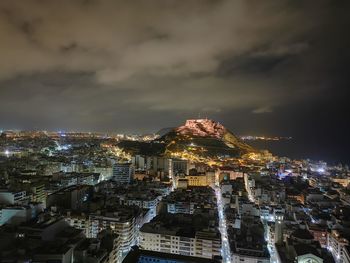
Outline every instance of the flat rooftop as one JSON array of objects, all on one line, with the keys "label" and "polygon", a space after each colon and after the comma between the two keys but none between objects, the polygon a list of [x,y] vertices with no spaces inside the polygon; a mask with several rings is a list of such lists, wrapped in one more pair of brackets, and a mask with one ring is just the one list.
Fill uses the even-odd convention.
[{"label": "flat rooftop", "polygon": [[[215,259],[209,259],[197,257],[180,255],[176,254],[172,254],[160,252],[145,250],[140,249],[137,247],[132,247],[131,251],[129,252],[125,258],[122,263],[134,263],[145,262],[145,259],[150,259],[154,259],[154,263],[159,261],[163,262],[167,261],[167,262],[190,263],[217,263],[221,262],[221,258]],[[146,261],[150,262],[150,260]]]}]

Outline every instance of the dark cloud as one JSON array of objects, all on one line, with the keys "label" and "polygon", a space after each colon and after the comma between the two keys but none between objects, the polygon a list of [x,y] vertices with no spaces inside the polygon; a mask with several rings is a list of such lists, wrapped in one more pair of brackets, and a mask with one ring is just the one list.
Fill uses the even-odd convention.
[{"label": "dark cloud", "polygon": [[[164,126],[173,126],[187,118],[207,115],[220,121],[240,133],[249,132],[294,135],[307,128],[309,123],[320,123],[326,114],[314,114],[314,109],[334,114],[333,119],[345,119],[345,114],[339,106],[344,100],[349,81],[347,70],[349,61],[349,37],[347,32],[349,1],[258,1],[170,1],[147,0],[135,1],[112,1],[30,0],[24,1],[2,0],[0,4],[0,110],[1,128],[28,128],[134,131],[154,131]],[[322,137],[337,134],[325,128]],[[303,126],[295,130],[296,122]]]}]

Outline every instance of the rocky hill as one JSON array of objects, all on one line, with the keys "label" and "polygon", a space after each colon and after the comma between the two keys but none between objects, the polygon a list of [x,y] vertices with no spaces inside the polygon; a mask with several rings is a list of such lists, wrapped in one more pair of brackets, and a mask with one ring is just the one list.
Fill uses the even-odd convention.
[{"label": "rocky hill", "polygon": [[202,155],[212,157],[238,157],[244,154],[255,151],[252,147],[242,141],[220,123],[207,119],[195,119],[193,120],[187,120],[184,125],[175,128],[158,139],[157,141],[167,144],[166,150],[170,153],[183,151],[192,153],[198,155]]},{"label": "rocky hill", "polygon": [[123,148],[131,154],[154,155],[184,158],[201,161],[211,159],[232,158],[239,157],[247,153],[256,151],[249,145],[243,142],[221,124],[212,120],[206,119],[195,119],[193,120],[187,120],[184,125],[174,128],[163,130],[159,138],[149,143],[127,142],[122,142],[119,146]]}]

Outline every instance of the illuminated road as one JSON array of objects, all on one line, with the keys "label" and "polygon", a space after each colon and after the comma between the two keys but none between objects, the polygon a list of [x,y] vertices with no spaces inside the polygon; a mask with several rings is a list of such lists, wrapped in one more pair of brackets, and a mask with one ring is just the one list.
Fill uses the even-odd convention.
[{"label": "illuminated road", "polygon": [[273,247],[269,245],[268,244],[268,248],[270,255],[270,261],[271,263],[275,263],[279,262],[277,260],[277,256],[275,251],[275,247]]},{"label": "illuminated road", "polygon": [[222,242],[222,248],[221,252],[223,260],[226,263],[231,262],[231,256],[228,238],[227,232],[226,221],[224,217],[221,191],[219,187],[214,187],[217,199],[217,203],[219,218],[219,226],[221,234]]}]

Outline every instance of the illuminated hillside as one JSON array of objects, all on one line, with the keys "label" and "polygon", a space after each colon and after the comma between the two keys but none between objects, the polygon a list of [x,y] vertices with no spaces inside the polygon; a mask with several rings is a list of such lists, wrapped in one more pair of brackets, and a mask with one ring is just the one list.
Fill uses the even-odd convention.
[{"label": "illuminated hillside", "polygon": [[174,129],[158,139],[159,142],[166,143],[166,153],[173,156],[190,156],[195,159],[210,158],[230,158],[239,157],[247,153],[254,151],[252,147],[241,141],[221,124],[207,119],[199,119],[195,120],[187,120],[184,125]]},{"label": "illuminated hillside", "polygon": [[120,143],[119,146],[127,152],[131,154],[152,155],[173,157],[178,158],[188,159],[195,162],[208,162],[218,160],[222,160],[226,158],[238,158],[248,153],[255,152],[253,148],[239,139],[228,130],[221,124],[211,120],[205,119],[199,119],[195,120],[187,120],[184,125],[169,130],[161,137],[151,142],[134,142],[125,141]]}]

